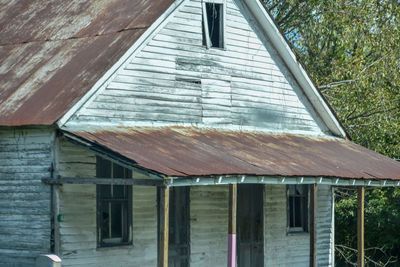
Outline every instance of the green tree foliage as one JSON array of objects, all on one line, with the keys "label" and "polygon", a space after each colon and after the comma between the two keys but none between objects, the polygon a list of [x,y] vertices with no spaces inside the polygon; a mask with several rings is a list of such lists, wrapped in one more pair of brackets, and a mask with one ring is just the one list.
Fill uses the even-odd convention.
[{"label": "green tree foliage", "polygon": [[[274,17],[327,100],[332,106],[353,141],[370,149],[396,159],[400,158],[400,1],[366,0],[308,0],[266,0],[265,5]],[[366,190],[366,247],[372,248],[366,252],[370,265],[383,266],[392,255],[400,258],[400,190],[396,189],[386,189]],[[354,192],[347,191],[346,195],[340,194],[336,204],[336,243],[351,248],[356,248],[355,229],[356,221]],[[351,249],[343,248],[347,256],[351,255]],[[385,266],[400,266],[397,262]]]}]

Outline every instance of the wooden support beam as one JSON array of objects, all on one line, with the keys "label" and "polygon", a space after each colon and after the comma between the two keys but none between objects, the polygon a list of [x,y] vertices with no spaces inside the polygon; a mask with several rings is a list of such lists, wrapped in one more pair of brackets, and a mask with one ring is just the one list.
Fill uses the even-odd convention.
[{"label": "wooden support beam", "polygon": [[360,267],[364,267],[365,262],[364,261],[364,205],[365,191],[365,187],[363,186],[359,186],[358,188],[357,201],[358,199],[357,218],[357,237],[358,253],[357,266]]},{"label": "wooden support beam", "polygon": [[158,267],[168,267],[168,253],[169,231],[169,204],[170,200],[169,197],[170,191],[170,187],[166,186],[160,188],[160,216],[159,220],[160,234],[158,258]]},{"label": "wooden support beam", "polygon": [[317,212],[317,184],[311,184],[310,187],[310,206],[309,204],[310,212],[309,210],[310,216],[310,245],[309,266],[311,267],[315,267],[317,266],[316,261],[317,252],[316,246],[317,242],[316,219],[315,219]]},{"label": "wooden support beam", "polygon": [[236,226],[237,218],[237,184],[230,184],[229,187],[229,211],[228,232],[228,267],[235,267],[236,265],[236,238],[237,224]]},{"label": "wooden support beam", "polygon": [[149,179],[140,179],[118,178],[110,178],[80,177],[76,178],[72,177],[64,177],[60,178],[43,178],[41,182],[52,185],[73,184],[82,184],[117,185],[132,185],[153,186],[159,186],[163,184],[163,180]]}]

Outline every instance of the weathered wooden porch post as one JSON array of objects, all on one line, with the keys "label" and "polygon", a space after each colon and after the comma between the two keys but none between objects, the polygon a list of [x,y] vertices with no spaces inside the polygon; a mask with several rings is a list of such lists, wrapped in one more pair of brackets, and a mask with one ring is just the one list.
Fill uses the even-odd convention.
[{"label": "weathered wooden porch post", "polygon": [[168,259],[169,225],[169,196],[170,188],[167,186],[160,187],[160,234],[158,260],[158,267],[168,267]]},{"label": "weathered wooden porch post", "polygon": [[357,218],[357,236],[358,254],[357,266],[362,267],[364,266],[364,205],[365,187],[363,186],[359,186],[358,188],[357,201],[358,199]]},{"label": "weathered wooden porch post", "polygon": [[310,187],[310,246],[309,265],[310,267],[314,267],[317,265],[316,262],[316,255],[317,257],[316,248],[316,226],[315,217],[317,213],[317,185],[315,184],[311,184]]},{"label": "weathered wooden porch post", "polygon": [[235,267],[236,265],[236,230],[237,208],[237,184],[230,184],[229,187],[229,220],[228,225],[229,223],[228,230],[228,267]]}]

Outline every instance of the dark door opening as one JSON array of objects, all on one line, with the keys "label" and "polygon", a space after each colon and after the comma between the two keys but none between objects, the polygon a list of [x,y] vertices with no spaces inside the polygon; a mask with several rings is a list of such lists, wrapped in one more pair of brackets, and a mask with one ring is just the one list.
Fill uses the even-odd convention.
[{"label": "dark door opening", "polygon": [[185,267],[189,266],[190,244],[190,226],[189,222],[190,216],[189,210],[190,205],[189,198],[189,187],[171,187],[170,190],[169,217],[169,241],[168,248],[168,267]]},{"label": "dark door opening", "polygon": [[238,267],[255,267],[264,266],[264,247],[263,212],[264,186],[252,184],[243,184],[238,186],[237,196],[238,194],[237,212],[237,249],[238,257],[237,259]]}]

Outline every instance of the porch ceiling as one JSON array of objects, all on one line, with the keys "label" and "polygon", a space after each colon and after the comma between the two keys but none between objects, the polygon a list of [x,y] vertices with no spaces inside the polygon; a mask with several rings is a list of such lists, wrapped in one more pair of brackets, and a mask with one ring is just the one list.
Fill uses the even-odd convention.
[{"label": "porch ceiling", "polygon": [[183,177],[192,176],[229,175],[298,176],[321,176],[328,177],[400,180],[400,163],[382,155],[343,139],[333,139],[309,137],[285,134],[279,135],[257,132],[234,131],[198,128],[194,127],[161,127],[155,128],[139,127],[132,129],[121,129],[110,131],[72,131],[64,133],[70,134],[91,146],[96,146],[133,161],[140,167],[166,175]]}]

